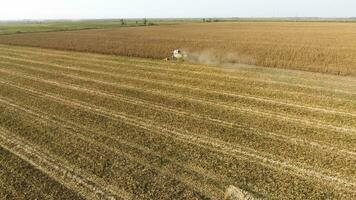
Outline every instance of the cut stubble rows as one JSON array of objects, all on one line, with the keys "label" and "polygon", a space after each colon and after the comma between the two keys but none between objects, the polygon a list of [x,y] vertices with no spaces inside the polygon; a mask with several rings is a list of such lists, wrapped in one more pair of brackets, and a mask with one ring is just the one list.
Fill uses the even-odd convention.
[{"label": "cut stubble rows", "polygon": [[[41,50],[30,52],[25,48],[2,46],[0,57],[0,90],[1,125],[2,147],[42,170],[60,183],[86,198],[96,198],[187,199],[221,199],[227,186],[233,185],[261,198],[294,198],[297,193],[299,198],[349,198],[355,195],[356,173],[353,167],[356,163],[355,141],[356,137],[354,95],[356,91],[351,87],[344,89],[343,84],[354,85],[354,80],[341,78],[340,84],[334,83],[335,90],[320,86],[315,87],[304,77],[299,84],[283,84],[282,80],[275,81],[261,80],[248,70],[237,70],[232,73],[207,66],[207,71],[198,65],[170,64],[158,63],[156,67],[153,61],[136,60],[99,55],[95,58],[86,58],[84,53],[72,54],[49,50]],[[224,73],[232,78],[238,77],[232,81],[223,79]],[[62,178],[61,173],[69,174],[70,178]],[[299,94],[298,98],[291,97],[295,92]],[[195,72],[197,77],[187,72]],[[60,168],[69,172],[55,170]],[[326,101],[320,102],[320,97]],[[338,78],[326,76],[331,79]]]}]

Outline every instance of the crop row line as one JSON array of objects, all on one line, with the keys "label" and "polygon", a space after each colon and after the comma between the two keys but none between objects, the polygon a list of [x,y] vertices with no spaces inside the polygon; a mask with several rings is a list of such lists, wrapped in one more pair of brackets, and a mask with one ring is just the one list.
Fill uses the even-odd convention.
[{"label": "crop row line", "polygon": [[[77,190],[73,188],[69,188],[70,183],[64,184],[59,180],[55,179],[53,174],[49,174],[44,171],[43,172],[43,168],[39,168],[26,160],[11,152],[4,148],[0,145],[0,199],[53,199],[55,194],[56,197],[65,195],[66,197],[69,192],[81,199],[86,196],[82,196]],[[15,135],[8,130],[10,130],[0,126],[0,133],[2,128],[7,133]],[[99,195],[95,196],[91,191],[90,193],[91,199],[98,199]],[[1,155],[1,151],[5,152],[7,153]],[[64,180],[69,178],[66,177],[61,177]],[[19,183],[21,183],[22,188],[19,188]],[[1,196],[3,194],[5,188],[5,196]],[[35,145],[30,145],[33,149]],[[59,191],[54,190],[59,187]],[[22,138],[21,141],[27,141]],[[100,197],[101,200],[106,198]],[[64,195],[62,192],[68,193]],[[25,143],[30,144],[30,141]],[[58,187],[51,187],[55,185]],[[89,199],[89,196],[85,197]],[[51,181],[49,182],[43,182],[46,181]],[[49,154],[43,153],[47,155]]]},{"label": "crop row line", "polygon": [[154,80],[147,78],[133,77],[129,77],[125,75],[119,74],[115,74],[101,71],[84,69],[83,68],[63,66],[62,65],[43,62],[25,59],[17,58],[6,56],[0,56],[0,58],[4,58],[8,59],[42,65],[55,67],[63,69],[67,69],[84,72],[103,75],[117,78],[121,78],[154,84],[158,84],[166,86],[173,86],[179,88],[202,92],[209,94],[213,94],[229,96],[229,97],[243,99],[251,100],[279,105],[298,108],[320,112],[356,117],[356,114],[348,112],[322,108],[318,107],[314,107],[284,102],[259,97],[248,95],[242,95],[224,91],[220,91],[208,89],[203,89],[199,87],[184,85],[186,84],[181,84],[164,81],[159,80],[155,79]]},{"label": "crop row line", "polygon": [[108,188],[103,187],[99,184],[85,175],[81,174],[67,166],[63,164],[63,162],[53,158],[47,154],[36,149],[30,144],[18,138],[8,131],[2,127],[0,127],[0,145],[4,148],[11,152],[37,168],[49,175],[62,184],[69,188],[74,189],[80,194],[86,197],[94,199],[106,199],[110,200],[121,199],[130,199],[128,195],[122,191],[118,197],[116,192],[112,191]]},{"label": "crop row line", "polygon": [[[57,52],[55,53],[48,53],[48,49],[46,53],[21,49],[22,50],[11,48],[0,48],[2,50],[11,51],[17,53],[25,53],[37,55],[58,56],[75,60],[81,61],[86,60],[90,62],[97,61],[114,64],[123,64],[127,65],[147,67],[148,68],[162,70],[177,72],[177,71],[181,72],[185,72],[191,74],[199,74],[218,77],[223,78],[235,79],[239,80],[246,79],[246,77],[242,77],[227,75],[229,74],[220,75],[215,72],[204,72],[200,70],[190,70],[186,68],[182,69],[181,67],[178,69],[170,68],[172,67],[167,68],[167,66],[175,66],[176,64],[166,62],[162,63],[150,61],[145,60],[145,61],[138,59],[131,59],[131,61],[138,62],[142,64],[152,64],[157,66],[150,66],[133,64],[126,63],[128,62],[103,60],[103,58],[95,58],[91,57],[91,58],[81,56],[77,58],[77,57]],[[288,86],[306,88],[319,90],[323,90],[342,93],[349,94],[356,94],[356,93],[339,89],[332,89],[320,86],[313,86],[301,84],[291,83],[279,81],[269,80],[262,80],[257,78],[253,78],[249,77],[249,80],[256,82],[263,82],[269,84],[278,84]],[[212,69],[216,70],[216,67],[204,66],[204,68]],[[195,66],[195,65],[180,64],[180,66]],[[157,67],[158,64],[165,67]]]},{"label": "crop row line", "polygon": [[[88,69],[85,67],[89,66],[100,69],[94,71],[105,72],[104,69],[113,70],[119,74],[124,73],[131,73],[131,76],[136,74],[145,75],[151,75],[156,76],[154,80],[159,80],[163,81],[169,77],[172,82],[172,78],[187,85],[186,82],[195,82],[199,81],[199,83],[206,84],[206,83],[216,85],[220,87],[218,91],[221,92],[233,94],[237,93],[232,90],[226,90],[226,85],[232,83],[224,79],[214,80],[209,77],[201,78],[197,76],[191,77],[186,73],[183,74],[179,73],[169,73],[161,72],[166,70],[164,69],[159,69],[159,72],[155,71],[150,71],[146,70],[152,66],[136,65],[132,65],[123,63],[118,66],[113,66],[101,65],[91,62],[84,62],[81,60],[77,60],[80,61],[75,63],[69,62],[68,64],[67,60],[60,60],[65,61],[65,65],[66,64],[73,66],[80,64],[80,66],[84,65],[84,67],[75,67],[75,70],[79,70]],[[250,98],[255,100],[259,100],[263,99],[270,102],[276,102],[283,105],[296,105],[293,101],[289,100],[284,102],[278,101],[265,96],[258,95],[242,94],[238,94],[240,98]],[[261,90],[266,90],[276,92],[287,93],[293,95],[302,95],[307,93],[305,92],[295,91],[291,91],[283,89],[277,88],[278,89],[255,85],[254,88],[258,88]],[[304,108],[308,107],[313,109],[326,110],[325,108],[318,106],[318,107],[298,105]],[[250,80],[245,78],[244,78],[243,81]],[[254,80],[251,84],[255,84]],[[128,66],[134,66],[135,68],[130,67]],[[335,98],[333,95],[332,97],[334,100]],[[33,61],[35,59],[30,59]],[[55,64],[54,62],[50,64]],[[337,110],[334,111],[338,112]],[[23,55],[20,56],[23,57]]]},{"label": "crop row line", "polygon": [[[18,180],[17,177],[19,177],[26,180],[26,183],[30,184],[31,190],[32,192],[36,192],[37,193],[41,191],[41,188],[35,187],[40,183],[39,180],[35,179],[35,177],[32,178],[34,179],[28,179],[22,174],[20,174],[14,170],[14,166],[9,165],[9,160],[3,160],[6,162],[0,162],[0,198],[2,197],[1,194],[5,189],[5,193],[10,193],[14,195],[18,194],[17,188],[13,186],[9,187],[10,184],[11,186],[11,183],[9,184],[8,180]],[[49,194],[40,194],[45,197],[43,198],[49,199],[51,199],[50,198]],[[12,176],[6,180],[6,179],[3,178],[7,176]],[[10,156],[16,156],[16,155],[10,152],[8,153],[12,155]],[[17,165],[15,167],[21,167],[23,166]],[[0,148],[4,149],[0,144]],[[9,199],[6,196],[5,197],[5,199]],[[55,180],[57,183],[59,182]]]},{"label": "crop row line", "polygon": [[[123,70],[123,65],[128,66],[133,66],[137,68],[141,68],[141,70],[146,70],[149,68],[155,68],[152,66],[148,66],[133,64],[123,63],[125,62],[119,63],[121,64],[121,68],[119,68],[116,66],[112,66],[100,65],[100,66],[91,62],[87,62],[86,65],[94,66],[98,66],[101,68],[105,68],[119,70]],[[187,77],[187,75],[180,75],[174,74],[174,76],[182,77],[180,79],[194,80],[194,81],[198,80],[204,82],[206,82],[208,79],[210,83],[211,82],[213,81],[209,78],[211,77],[206,78],[192,77]],[[161,74],[165,76],[167,76],[167,74],[160,72],[149,72],[150,73]],[[282,90],[278,89],[276,90],[279,91],[291,93],[295,93],[295,91],[291,92],[291,91]],[[248,95],[242,95],[244,96],[249,97],[259,98],[259,97]],[[293,105],[295,103],[283,102],[279,102],[285,104],[289,104]],[[320,107],[315,107],[313,108],[318,109],[325,110],[324,108]],[[158,70],[163,71],[167,68],[161,68]],[[83,61],[84,60],[77,60],[79,61],[84,64]],[[271,99],[267,99],[265,100],[276,101],[272,99]],[[246,77],[241,80],[248,80]],[[227,93],[231,93],[232,92],[226,91]],[[343,111],[339,111],[335,110],[337,112],[341,112]],[[25,55],[21,55],[22,58]],[[225,80],[228,77],[224,77]],[[331,90],[334,92],[335,92],[335,90]],[[300,105],[301,106],[305,107],[306,106]],[[144,72],[147,73],[149,73],[148,72]],[[130,70],[133,71],[135,70]]]},{"label": "crop row line", "polygon": [[[94,132],[80,125],[71,122],[50,114],[44,113],[40,111],[33,108],[29,109],[24,106],[13,103],[9,100],[3,97],[0,97],[0,103],[4,104],[17,110],[19,110],[31,116],[41,120],[47,123],[56,124],[60,125],[61,127],[65,128],[65,132],[69,134],[74,137],[77,137],[91,144],[96,146],[101,147],[118,155],[123,156],[132,161],[140,164],[157,171],[161,174],[165,176],[171,177],[185,184],[190,188],[193,188],[194,190],[209,194],[209,196],[217,198],[216,193],[222,192],[214,186],[209,185],[175,175],[176,173],[167,169],[161,169],[139,158],[137,158],[115,147],[108,146],[108,145],[93,139],[82,133],[90,133],[97,136],[102,136],[119,143],[124,146],[128,146],[146,154],[152,154],[155,156],[163,157],[162,156],[146,148],[136,144],[133,144],[121,138],[119,140],[100,131],[95,130]],[[194,172],[200,176],[216,181],[223,182],[222,180],[226,179],[228,177],[213,177],[218,176],[209,171],[205,171],[204,174],[198,171],[184,165],[174,160],[164,157],[164,159],[169,160],[173,164],[190,172]],[[127,197],[131,196],[130,199],[133,199],[132,195],[126,194]],[[172,170],[176,169],[173,166],[171,169]],[[202,187],[197,187],[199,185]]]},{"label": "crop row line", "polygon": [[97,95],[103,96],[115,100],[141,106],[150,109],[154,108],[155,110],[168,113],[172,113],[178,116],[182,116],[194,119],[198,119],[201,121],[207,121],[214,124],[228,128],[232,128],[236,127],[244,131],[248,131],[253,134],[264,136],[281,141],[299,145],[303,146],[308,145],[312,146],[321,150],[326,150],[330,153],[335,153],[335,151],[348,154],[351,156],[356,156],[356,152],[349,151],[344,149],[339,150],[335,147],[323,144],[319,144],[318,142],[309,142],[301,139],[283,135],[271,132],[263,131],[261,132],[254,128],[250,127],[243,126],[232,122],[228,122],[223,120],[212,118],[208,116],[195,113],[167,107],[153,102],[150,102],[137,98],[128,97],[123,95],[109,93],[97,90],[88,89],[74,84],[59,83],[59,82],[41,79],[31,79],[53,85],[59,87],[66,89],[71,89]]},{"label": "crop row line", "polygon": [[[131,76],[139,75],[143,77],[149,75],[151,80],[167,81],[176,83],[183,83],[184,86],[191,85],[195,86],[198,85],[213,91],[221,92],[227,94],[232,94],[236,95],[242,99],[250,99],[269,102],[275,102],[284,105],[299,105],[291,99],[276,99],[280,97],[273,97],[257,93],[251,94],[244,88],[239,87],[235,88],[238,85],[242,85],[252,87],[258,91],[291,95],[309,95],[309,91],[300,91],[294,90],[284,87],[274,87],[271,85],[259,85],[247,78],[243,79],[241,82],[236,82],[226,79],[220,80],[216,80],[210,77],[200,77],[185,73],[183,74],[172,72],[161,72],[164,70],[154,71],[149,71],[148,68],[142,65],[138,66],[137,65],[133,68],[129,65],[111,66],[81,61],[74,63],[67,63],[65,60],[61,60],[61,63],[74,67],[78,70],[84,69],[88,66],[97,71],[105,72],[108,71],[116,73],[116,74],[127,73]],[[348,96],[337,97],[333,96],[333,100],[344,100],[351,101],[348,94]],[[302,106],[317,109],[326,110],[322,107],[314,104],[310,104],[307,106]],[[327,98],[330,98],[330,94],[321,93]],[[53,64],[57,64],[54,61]]]},{"label": "crop row line", "polygon": [[[186,75],[180,75],[181,71],[173,71],[168,68],[158,68],[154,66],[133,64],[126,62],[111,63],[111,64],[115,64],[114,66],[110,65],[104,65],[97,63],[101,60],[99,60],[98,59],[96,63],[90,62],[85,62],[81,59],[79,59],[75,58],[76,64],[78,63],[82,64],[86,66],[93,66],[98,67],[104,69],[116,70],[120,70],[126,72],[134,72],[141,71],[145,74],[151,74],[167,76],[173,77],[181,80],[182,81],[186,80],[193,81],[199,81],[203,83],[207,81],[208,79],[209,83],[219,84],[220,86],[224,86],[225,83],[221,83],[221,81],[211,80],[213,79],[201,78],[196,76],[192,77],[189,76],[190,74],[187,76],[188,73],[183,73]],[[300,94],[303,92],[289,91],[283,90],[283,91],[279,89],[270,89],[269,87],[269,90],[280,91],[291,94]],[[30,56],[21,54],[21,56],[16,55],[16,57],[27,58],[31,57],[31,60],[35,60]],[[159,70],[161,72],[156,72],[150,71],[147,69],[155,70]],[[61,61],[65,61],[67,64],[68,58],[66,59],[62,58]],[[242,78],[240,79],[245,81],[250,79]],[[100,61],[103,62],[109,62],[110,64],[110,61]],[[260,86],[255,86],[260,88],[262,87]],[[168,73],[168,72],[174,72],[169,74]],[[136,67],[133,70],[132,67]],[[175,72],[180,72],[178,73],[173,73]],[[73,65],[70,61],[68,62],[72,64]],[[257,81],[252,81],[255,82]],[[265,89],[267,88],[262,88]]]},{"label": "crop row line", "polygon": [[[46,98],[58,103],[75,108],[80,108],[91,113],[100,115],[106,117],[110,119],[120,119],[127,124],[140,128],[150,131],[154,131],[146,127],[154,127],[159,130],[163,130],[164,133],[170,130],[168,127],[162,127],[150,120],[145,119],[121,112],[113,112],[103,107],[92,105],[85,102],[73,99],[70,99],[66,97],[54,94],[47,93],[31,88],[19,86],[11,83],[7,82],[0,81],[1,84],[9,85],[10,86],[39,96],[43,98]],[[192,136],[190,136],[180,133],[175,133],[170,135],[177,135],[180,140],[182,137],[184,142],[185,136],[193,139],[198,140]],[[198,139],[201,137],[211,139],[207,137],[197,135]],[[250,150],[254,151],[253,149]]]},{"label": "crop row line", "polygon": [[[244,108],[238,107],[225,103],[217,102],[209,99],[196,97],[189,97],[185,95],[184,97],[178,97],[180,98],[184,98],[188,100],[206,104],[208,104],[229,109],[236,110],[242,112],[251,113],[269,118],[278,119],[291,122],[298,123],[302,123],[308,126],[321,128],[324,129],[331,129],[348,134],[352,134],[356,133],[356,129],[349,127],[343,127],[335,126],[330,124],[326,124],[318,120],[307,120],[300,118],[287,116],[272,112],[261,111],[249,108]],[[96,80],[85,78],[80,77],[82,76],[77,76],[61,73],[61,75],[75,79],[83,80],[118,87],[129,89],[141,90],[126,84],[120,84],[103,81]],[[22,67],[53,74],[54,72],[48,70],[40,69],[19,64],[8,63],[10,64]],[[162,92],[156,89],[146,89],[143,91],[154,93],[158,93],[162,95]],[[174,98],[178,98],[177,97],[176,93],[167,92],[163,94],[165,96],[169,96]],[[157,82],[149,81],[149,83],[155,84]],[[6,71],[2,71],[5,73],[10,73]],[[164,85],[172,86],[166,83]],[[122,77],[125,78],[127,77]]]},{"label": "crop row line", "polygon": [[214,124],[228,128],[236,128],[240,129],[244,131],[248,131],[253,134],[258,135],[285,142],[302,146],[311,146],[317,149],[329,152],[334,154],[335,153],[346,154],[352,156],[351,158],[356,155],[356,152],[349,151],[344,149],[339,149],[335,147],[329,145],[323,144],[313,141],[307,141],[297,138],[271,132],[263,131],[262,132],[254,128],[250,127],[243,126],[232,122],[228,122],[223,120],[212,118],[210,116],[198,114],[193,112],[186,111],[179,109],[172,108],[152,102],[149,102],[138,98],[128,97],[123,95],[104,92],[102,91],[89,89],[82,87],[79,85],[62,83],[54,81],[36,78],[31,76],[23,75],[22,77],[52,85],[66,89],[70,89],[85,92],[91,94],[99,95],[123,102],[129,103],[134,105],[138,105],[150,109],[154,108],[155,110],[164,112],[168,113],[172,113],[178,116],[182,116],[203,121],[207,121]]},{"label": "crop row line", "polygon": [[305,176],[333,182],[344,186],[354,188],[356,184],[335,176],[331,176],[309,169],[302,168],[285,161],[281,162],[264,156],[256,154],[255,150],[242,147],[238,147],[219,140],[195,134],[187,135],[175,130],[170,130],[170,128],[162,126],[151,121],[130,115],[125,113],[113,112],[102,107],[92,105],[85,102],[72,99],[68,99],[64,97],[27,89],[23,89],[30,92],[32,91],[40,94],[42,98],[47,98],[53,101],[64,104],[71,107],[80,108],[94,114],[98,114],[113,119],[120,119],[125,123],[134,126],[163,135],[166,135],[178,140],[191,144],[226,155],[236,157],[236,154],[240,154],[248,159],[253,159],[258,163],[263,166],[274,169],[284,171],[300,177],[305,177]]},{"label": "crop row line", "polygon": [[[280,138],[277,137],[277,141],[278,140],[282,142],[289,142],[292,144],[307,146],[310,145],[313,147],[331,154],[338,155],[347,156],[349,160],[350,159],[355,159],[355,152],[350,151],[342,149],[339,149],[335,147],[329,146],[324,145],[322,146],[316,142],[314,142],[299,140],[298,144],[292,137],[292,139],[285,136],[283,137],[285,137],[292,141],[285,141]],[[111,94],[105,93],[95,90],[90,90],[83,88],[78,87],[69,85],[65,85],[59,84],[55,82],[49,81],[48,82],[44,81],[44,83],[53,85],[64,88],[65,89],[71,89],[79,91],[82,91],[96,95],[105,96],[114,100],[116,100],[134,104],[138,105],[141,103],[134,102],[129,101],[131,100],[126,101],[125,99],[122,99]],[[192,117],[193,120],[195,116],[189,116],[189,114],[185,112],[181,113],[178,109],[178,111],[177,115],[181,115],[187,117]],[[254,132],[251,130],[248,131],[252,131],[248,133],[264,136],[262,132]],[[173,110],[169,109],[162,109],[165,112],[170,112]],[[199,118],[204,121],[205,119],[206,118],[198,115]],[[228,125],[228,121],[227,123],[223,121],[223,123],[226,123],[226,127],[232,128]],[[18,86],[13,86],[12,84],[8,83],[7,84],[14,87],[20,87]],[[147,107],[151,107],[150,104],[146,104]],[[276,138],[271,137],[268,135],[266,136],[274,139]],[[1,82],[5,85],[7,83]],[[22,90],[22,87],[18,88]],[[174,109],[173,112],[177,112]],[[160,108],[157,110],[162,110]],[[241,129],[244,130],[245,132],[245,129]],[[188,116],[185,115],[187,114]]]}]

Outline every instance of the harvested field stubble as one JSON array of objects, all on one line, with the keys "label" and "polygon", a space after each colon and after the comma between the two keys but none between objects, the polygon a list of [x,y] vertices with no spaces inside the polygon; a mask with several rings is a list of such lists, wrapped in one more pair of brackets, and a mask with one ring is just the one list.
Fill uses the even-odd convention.
[{"label": "harvested field stubble", "polygon": [[[0,199],[44,199],[50,197],[56,199],[72,199],[74,200],[85,199],[80,196],[71,190],[65,187],[58,182],[47,175],[41,171],[11,152],[8,151],[3,148],[0,148]],[[1,138],[2,142],[3,145],[3,138]]]},{"label": "harvested field stubble", "polygon": [[[222,199],[231,185],[249,196],[279,199],[314,199],[337,198],[351,199],[355,197],[356,177],[355,115],[356,111],[355,102],[356,87],[354,78],[280,70],[280,75],[261,68],[261,72],[270,76],[260,76],[256,68],[241,68],[227,71],[221,68],[167,63],[142,59],[131,59],[100,55],[7,46],[1,45],[0,50],[0,136],[9,142],[0,142],[2,147],[19,154],[21,158],[52,176],[54,180],[86,198],[159,199]],[[54,161],[58,161],[58,165],[79,177],[83,184],[77,184],[71,179],[64,180],[59,175],[61,171],[53,170]],[[12,190],[0,185],[0,195],[8,195]],[[282,76],[294,76],[298,83],[288,82]],[[11,144],[25,144],[28,153]],[[319,78],[325,80],[331,86],[318,83]],[[10,176],[9,171],[4,171],[0,178]],[[197,72],[196,77],[184,71]],[[37,157],[29,156],[28,152],[35,152]],[[228,80],[222,79],[224,75],[230,76]],[[92,187],[88,187],[85,183],[91,183]]]},{"label": "harvested field stubble", "polygon": [[356,75],[356,42],[355,38],[356,23],[314,23],[300,22],[296,23],[290,22],[237,22],[231,23],[185,24],[165,26],[143,27],[133,27],[113,29],[90,30],[63,32],[40,33],[0,36],[0,43],[33,46],[69,50],[73,50],[152,58],[163,58],[168,57],[173,49],[180,48],[188,51],[190,59],[194,61],[216,64],[220,63],[229,65],[235,63],[242,63],[270,67],[284,68],[344,75]]}]

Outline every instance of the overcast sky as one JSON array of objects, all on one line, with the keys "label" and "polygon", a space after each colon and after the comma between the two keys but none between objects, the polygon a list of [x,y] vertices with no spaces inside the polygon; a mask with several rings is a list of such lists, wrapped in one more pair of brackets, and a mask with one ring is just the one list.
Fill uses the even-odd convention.
[{"label": "overcast sky", "polygon": [[171,0],[76,0],[0,0],[0,20],[35,19],[73,19],[96,18],[178,18],[201,17],[351,17],[356,16],[356,0],[179,0],[175,1]]}]

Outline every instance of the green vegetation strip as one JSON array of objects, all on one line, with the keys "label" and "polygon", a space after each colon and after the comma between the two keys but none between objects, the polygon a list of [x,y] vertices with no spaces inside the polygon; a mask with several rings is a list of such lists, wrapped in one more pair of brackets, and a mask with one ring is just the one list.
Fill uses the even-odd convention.
[{"label": "green vegetation strip", "polygon": [[[114,20],[77,20],[73,21],[69,20],[55,21],[22,21],[4,22],[0,22],[0,34],[19,34],[24,33],[45,32],[63,31],[84,30],[91,29],[112,28],[125,27],[144,26],[144,19],[130,20],[123,20],[118,19]],[[145,21],[148,26],[149,22],[152,26],[152,22]],[[155,24],[159,22],[155,20]]]}]

